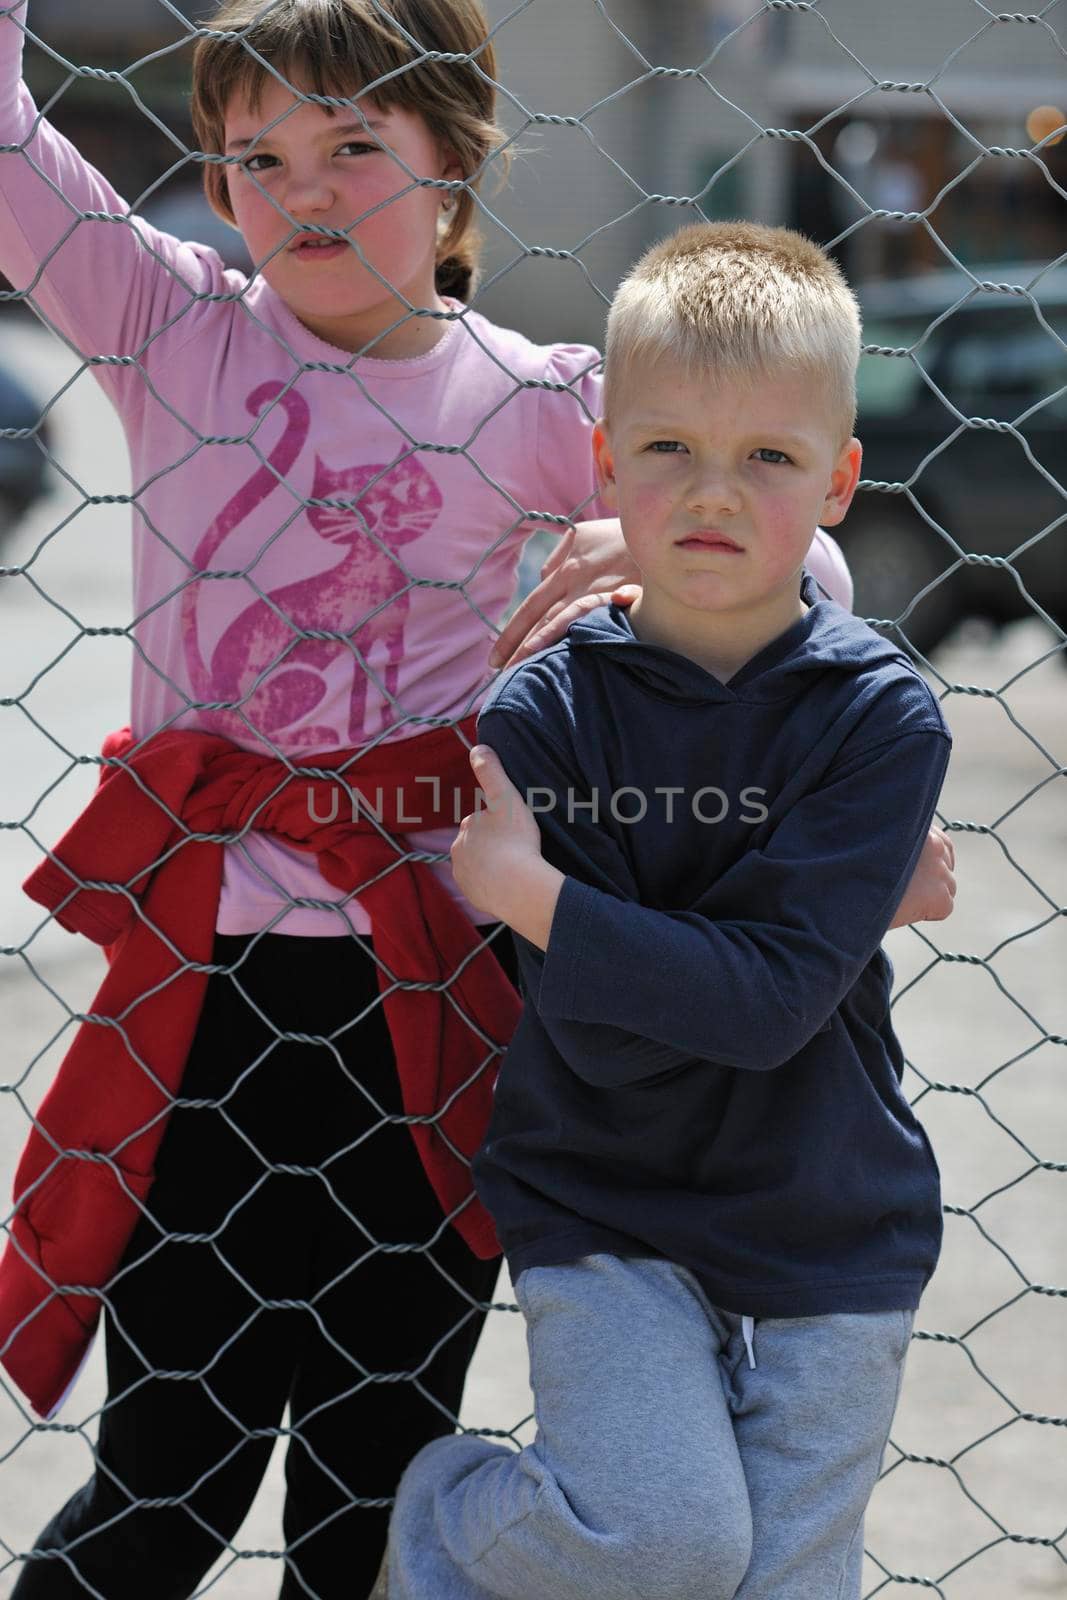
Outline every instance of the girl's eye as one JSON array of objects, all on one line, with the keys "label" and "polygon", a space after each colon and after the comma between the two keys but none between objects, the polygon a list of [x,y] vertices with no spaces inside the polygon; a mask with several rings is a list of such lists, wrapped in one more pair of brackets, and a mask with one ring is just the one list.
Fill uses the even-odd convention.
[{"label": "girl's eye", "polygon": [[241,160],[240,167],[247,172],[261,172],[267,170],[267,166],[259,165],[259,163],[276,164],[276,157],[263,153],[254,153]]},{"label": "girl's eye", "polygon": [[684,450],[685,446],[679,441],[675,440],[656,440],[650,444],[649,449],[655,453],[662,453],[666,454],[677,453]]},{"label": "girl's eye", "polygon": [[[246,171],[252,173],[262,173],[280,164],[276,156],[263,152],[253,152],[243,159],[240,165]],[[335,152],[342,156],[359,156],[366,154],[378,153],[381,147],[373,143],[362,141],[348,141]]]},{"label": "girl's eye", "polygon": [[764,447],[756,450],[755,455],[760,458],[768,464],[788,463],[790,458],[783,452],[774,448]]}]

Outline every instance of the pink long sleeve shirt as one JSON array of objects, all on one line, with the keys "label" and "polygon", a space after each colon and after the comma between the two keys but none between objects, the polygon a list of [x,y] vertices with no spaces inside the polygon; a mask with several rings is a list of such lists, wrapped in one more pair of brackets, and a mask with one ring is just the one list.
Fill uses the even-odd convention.
[{"label": "pink long sleeve shirt", "polygon": [[[76,346],[122,419],[131,458],[134,604],[131,727],[138,738],[171,727],[207,729],[246,747],[293,757],[417,734],[428,719],[459,718],[480,707],[491,680],[487,652],[513,595],[521,548],[540,521],[599,516],[590,439],[600,397],[599,355],[587,345],[540,346],[460,305],[435,348],[415,360],[357,359],[310,333],[262,278],[226,269],[215,252],[132,221],[120,196],[38,113],[21,77],[22,30],[8,15],[0,19],[0,143],[20,148],[0,155],[0,271],[30,296],[36,312]],[[371,931],[358,899],[343,899],[308,859],[265,834],[251,832],[227,848],[217,930],[316,935]],[[848,574],[836,545],[819,533],[808,565],[836,598],[849,599]],[[447,853],[456,830],[408,834],[412,850]],[[485,921],[454,889],[447,858],[433,868],[475,921]],[[344,905],[345,913],[289,903],[303,897]],[[319,629],[344,639],[305,637]]]}]

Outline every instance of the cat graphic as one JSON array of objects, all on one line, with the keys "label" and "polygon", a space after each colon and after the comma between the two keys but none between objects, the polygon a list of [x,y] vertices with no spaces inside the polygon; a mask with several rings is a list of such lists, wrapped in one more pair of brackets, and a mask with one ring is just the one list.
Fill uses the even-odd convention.
[{"label": "cat graphic", "polygon": [[[190,581],[182,595],[183,638],[193,694],[200,703],[235,702],[240,710],[207,709],[201,714],[205,727],[243,742],[256,735],[285,750],[334,748],[366,741],[367,658],[374,645],[385,649],[385,671],[375,664],[386,697],[378,732],[392,726],[406,621],[410,606],[410,582],[392,552],[429,532],[443,504],[436,483],[414,456],[395,463],[335,469],[315,457],[311,499],[343,499],[346,508],[309,505],[306,517],[317,534],[345,551],[342,560],[327,570],[283,586],[254,601],[228,624],[206,665],[200,653],[196,609],[205,578]],[[305,399],[279,381],[259,385],[246,399],[247,410],[256,417],[274,400],[286,415],[285,431],[266,459],[221,510],[194,552],[195,569],[202,574],[228,536],[275,490],[296,461],[309,433],[310,415]],[[340,659],[352,668],[347,727],[337,728],[324,721],[308,721],[327,693],[327,669]],[[345,635],[342,639],[301,638],[301,632],[322,630]]]}]

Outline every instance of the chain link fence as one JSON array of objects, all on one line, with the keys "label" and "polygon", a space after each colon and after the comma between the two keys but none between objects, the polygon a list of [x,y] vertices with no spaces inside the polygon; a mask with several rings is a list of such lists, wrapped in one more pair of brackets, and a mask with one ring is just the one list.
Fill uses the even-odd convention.
[{"label": "chain link fence", "polygon": [[[1067,171],[1062,110],[1040,91],[1064,82],[1063,5],[1003,14],[973,0],[940,0],[920,12],[782,0],[651,6],[639,0],[526,0],[490,10],[513,170],[510,190],[478,194],[488,264],[475,307],[543,338],[600,340],[604,307],[625,264],[651,238],[689,219],[744,212],[809,228],[864,281],[871,272],[860,418],[869,473],[841,538],[857,579],[857,609],[918,651],[955,733],[955,754],[940,813],[958,845],[960,897],[953,921],[892,934],[898,1029],[908,1058],[906,1086],[933,1139],[945,1179],[945,1257],[920,1311],[905,1389],[868,1525],[865,1596],[918,1587],[951,1600],[1067,1595],[1067,1336],[1064,1181],[1064,659],[1067,606]],[[53,469],[52,493],[5,535],[0,635],[4,854],[0,982],[8,1047],[0,1080],[0,1139],[9,1172],[59,1060],[90,1006],[100,963],[19,901],[18,885],[90,797],[103,732],[121,721],[132,655],[144,656],[152,618],[121,614],[129,506],[138,540],[167,540],[128,474],[120,432],[102,408],[94,378],[132,368],[152,382],[153,328],[137,350],[87,349],[40,304],[48,263],[2,298],[35,311],[49,334],[6,311],[0,350],[32,371],[44,402],[33,425],[0,428],[5,447],[32,441]],[[272,541],[306,516],[318,532],[358,516],[365,555],[393,574],[366,616],[291,628],[254,671],[242,708],[301,643],[344,649],[396,715],[425,725],[397,695],[376,619],[429,587],[450,587],[491,627],[474,579],[421,574],[366,510],[383,469],[306,494],[289,482],[253,426],[228,442],[250,452],[280,501]],[[105,1395],[99,1350],[58,1420],[41,1422],[5,1377],[0,1412],[0,1595],[9,1591],[40,1525],[89,1473]],[[159,177],[131,202],[142,213],[202,167],[159,71],[186,72],[192,40],[210,26],[159,0],[154,46],[116,69],[75,60],[32,14],[24,22],[42,113],[59,118],[66,98],[92,83],[156,130]],[[523,1443],[531,1434],[519,1322],[507,1293],[494,1301],[460,1421]],[[197,1593],[262,1595],[279,1579],[282,1428],[260,1500]],[[526,548],[523,585],[568,518],[515,500],[476,453],[430,437],[410,450],[453,454],[496,491],[497,531],[483,562],[533,519],[551,527]],[[227,445],[158,389],[159,399],[188,443],[181,467]],[[83,226],[132,227],[126,216],[73,207],[59,249]],[[280,614],[255,560],[241,570],[250,604]],[[207,560],[179,550],[175,593],[194,591]],[[23,138],[0,145],[0,164],[33,163]],[[420,1370],[363,1374],[366,1382],[420,1383]],[[365,391],[357,362],[337,361],[334,372]],[[169,683],[179,700],[203,700],[196,684]],[[456,1325],[469,1321],[475,1301],[457,1302]],[[295,374],[309,369],[281,339]],[[305,1035],[271,1025],[283,1043]]]}]

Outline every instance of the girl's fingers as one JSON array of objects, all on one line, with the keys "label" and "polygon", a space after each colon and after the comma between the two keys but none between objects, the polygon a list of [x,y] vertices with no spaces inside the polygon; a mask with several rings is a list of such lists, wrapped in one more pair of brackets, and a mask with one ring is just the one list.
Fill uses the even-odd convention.
[{"label": "girl's fingers", "polygon": [[495,667],[510,663],[511,659],[530,631],[542,621],[551,607],[560,603],[560,593],[565,587],[565,580],[560,572],[556,572],[536,586],[521,603],[500,634],[490,654],[490,664]]},{"label": "girl's fingers", "polygon": [[559,601],[549,609],[539,621],[534,631],[522,637],[509,657],[502,665],[510,667],[538,652],[560,636],[554,629],[554,620],[560,613],[567,602]]},{"label": "girl's fingers", "polygon": [[[581,602],[558,601],[547,610],[536,629],[523,643],[521,649],[516,652],[516,659],[522,659],[537,652],[562,637],[570,623],[580,612]],[[560,618],[566,618],[561,627],[558,624]]]},{"label": "girl's fingers", "polygon": [[569,602],[561,601],[550,609],[540,627],[524,644],[521,651],[517,653],[517,660],[533,654],[564,637],[572,623],[589,612],[608,603],[610,596],[606,594],[591,594]]},{"label": "girl's fingers", "polygon": [[513,665],[562,637],[570,623],[591,610],[610,602],[629,607],[642,593],[640,584],[621,584],[610,590],[571,598],[573,584],[567,579],[566,562],[575,538],[574,530],[569,530],[542,568],[542,580],[523,600],[499,636],[488,659],[493,669]]},{"label": "girl's fingers", "polygon": [[542,566],[540,573],[542,581],[554,574],[566,559],[572,550],[576,537],[576,530],[572,527],[567,529],[550,552]]}]

